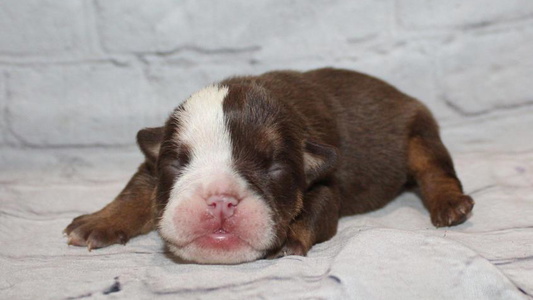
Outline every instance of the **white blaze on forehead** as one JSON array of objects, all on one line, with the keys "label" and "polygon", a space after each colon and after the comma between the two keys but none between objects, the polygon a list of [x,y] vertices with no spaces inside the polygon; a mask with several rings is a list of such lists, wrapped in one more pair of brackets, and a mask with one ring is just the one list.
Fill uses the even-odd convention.
[{"label": "white blaze on forehead", "polygon": [[[175,208],[187,193],[206,192],[210,184],[216,183],[220,177],[240,179],[234,170],[232,159],[232,145],[230,135],[225,125],[223,109],[223,102],[228,93],[228,88],[212,85],[201,90],[192,95],[184,104],[182,110],[178,111],[174,117],[179,120],[180,128],[174,135],[174,139],[186,145],[190,152],[190,161],[187,167],[182,171],[182,175],[174,185],[170,195],[170,207]],[[222,184],[220,188],[226,188]],[[209,191],[213,193],[218,191]]]},{"label": "white blaze on forehead", "polygon": [[211,163],[215,160],[221,162],[231,160],[231,142],[229,134],[225,125],[223,111],[223,102],[228,93],[228,88],[215,85],[204,88],[193,95],[183,104],[183,110],[176,113],[180,115],[175,116],[181,124],[180,128],[179,139],[190,147],[193,159],[207,160]]}]

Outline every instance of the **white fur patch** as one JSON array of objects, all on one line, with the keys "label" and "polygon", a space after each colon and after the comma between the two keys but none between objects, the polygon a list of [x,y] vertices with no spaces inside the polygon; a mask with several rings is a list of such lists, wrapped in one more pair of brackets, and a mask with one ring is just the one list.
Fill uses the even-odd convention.
[{"label": "white fur patch", "polygon": [[[170,197],[159,224],[160,233],[165,239],[173,244],[170,248],[175,254],[194,261],[216,263],[236,263],[260,258],[271,244],[274,238],[272,215],[270,208],[253,192],[248,188],[248,184],[235,170],[232,157],[232,142],[224,120],[223,102],[228,93],[228,88],[214,85],[203,89],[191,96],[184,104],[183,109],[174,116],[180,123],[180,129],[173,138],[187,145],[190,151],[190,161],[173,186]],[[199,251],[192,242],[207,228],[205,217],[206,206],[205,199],[214,194],[234,194],[241,200],[236,209],[235,232],[249,244],[237,253],[231,253],[216,249]]]}]

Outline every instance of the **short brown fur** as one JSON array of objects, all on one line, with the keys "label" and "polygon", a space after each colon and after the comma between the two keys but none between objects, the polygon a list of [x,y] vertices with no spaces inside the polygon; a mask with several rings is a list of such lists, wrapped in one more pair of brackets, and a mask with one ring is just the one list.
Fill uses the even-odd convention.
[{"label": "short brown fur", "polygon": [[[464,222],[474,205],[473,199],[464,194],[449,154],[440,139],[437,124],[428,109],[421,103],[378,79],[354,71],[327,68],[305,72],[279,71],[256,76],[230,78],[220,83],[229,87],[230,93],[224,103],[224,111],[234,143],[235,162],[239,171],[265,198],[275,213],[278,239],[266,257],[277,257],[290,254],[305,255],[314,244],[328,240],[335,234],[339,217],[367,212],[382,207],[407,188],[414,185],[420,192],[423,201],[430,213],[433,224],[438,227],[455,225]],[[174,145],[168,143],[171,135],[180,125],[169,119],[165,127],[147,129],[138,134],[139,143],[147,158],[121,194],[101,211],[76,218],[65,230],[70,238],[68,243],[96,248],[115,243],[124,243],[131,237],[151,231],[166,203],[176,168],[167,168],[172,161],[187,161],[169,156],[186,155],[186,151],[171,155]],[[266,183],[257,170],[269,168],[271,148],[282,156],[281,163],[292,168],[279,173],[284,177],[284,190],[276,190],[278,185]],[[304,168],[306,157],[314,159],[308,167]],[[257,136],[262,137],[258,143],[251,143]],[[152,155],[158,149],[159,156]]]}]

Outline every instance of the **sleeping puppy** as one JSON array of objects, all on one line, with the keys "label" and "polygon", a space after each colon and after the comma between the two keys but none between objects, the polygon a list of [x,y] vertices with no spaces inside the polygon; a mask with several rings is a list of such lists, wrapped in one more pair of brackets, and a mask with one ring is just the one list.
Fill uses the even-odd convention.
[{"label": "sleeping puppy", "polygon": [[474,205],[473,199],[464,194],[449,154],[440,139],[437,123],[424,105],[380,80],[353,71],[326,68],[307,72],[277,71],[258,76],[234,77],[200,90],[175,109],[163,127],[142,129],[137,135],[137,141],[146,159],[117,198],[100,211],[75,218],[65,230],[69,244],[95,249],[117,243],[126,243],[130,238],[157,229],[171,252],[186,261],[214,264],[232,264],[287,255],[305,255],[313,245],[327,240],[335,235],[339,217],[367,212],[384,206],[406,188],[416,187],[431,216],[432,223],[437,227],[450,226],[464,222]]}]

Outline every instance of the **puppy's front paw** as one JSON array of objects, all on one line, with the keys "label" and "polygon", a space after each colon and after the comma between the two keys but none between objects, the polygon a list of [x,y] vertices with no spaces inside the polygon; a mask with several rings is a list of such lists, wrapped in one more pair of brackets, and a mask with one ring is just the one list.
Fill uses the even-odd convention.
[{"label": "puppy's front paw", "polygon": [[76,218],[65,228],[64,233],[68,236],[68,245],[85,246],[90,250],[105,247],[114,244],[124,244],[128,241],[130,236],[125,228],[121,228],[120,220],[114,220],[106,216],[103,216],[101,212],[80,216]]},{"label": "puppy's front paw", "polygon": [[437,202],[436,206],[432,209],[431,214],[431,218],[432,222],[436,227],[440,227],[457,225],[462,223],[466,220],[469,213],[471,212],[474,205],[474,202],[472,198],[466,195],[461,194],[461,195],[448,196]]}]

